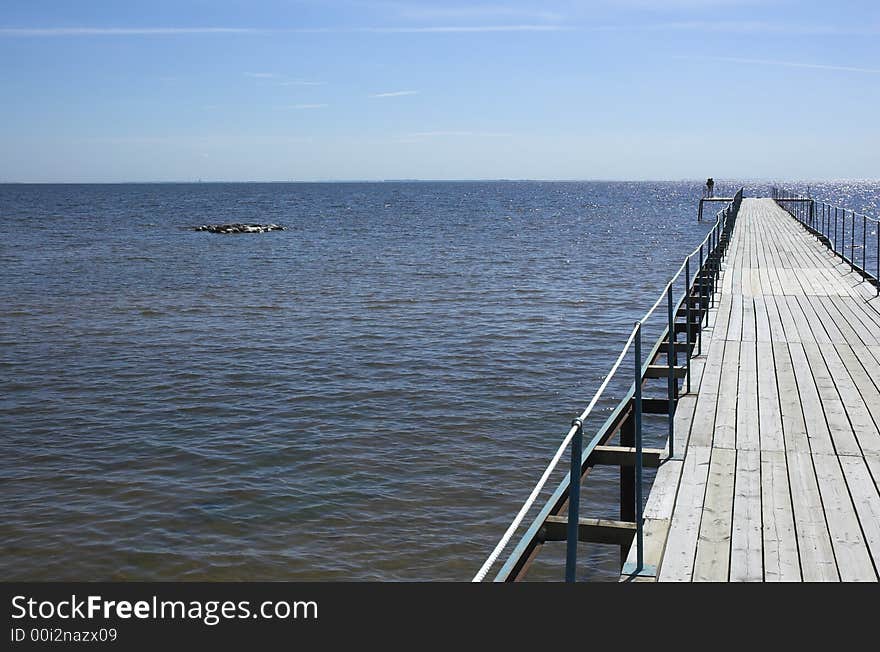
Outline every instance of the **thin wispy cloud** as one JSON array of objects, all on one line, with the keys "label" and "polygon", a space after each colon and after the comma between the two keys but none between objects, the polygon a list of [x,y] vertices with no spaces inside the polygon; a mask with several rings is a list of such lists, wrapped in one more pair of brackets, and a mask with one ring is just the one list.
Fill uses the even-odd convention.
[{"label": "thin wispy cloud", "polygon": [[321,28],[290,28],[284,29],[205,27],[122,28],[110,27],[56,27],[24,28],[0,27],[0,36],[13,37],[67,37],[112,36],[165,36],[226,34],[230,35],[265,34],[290,34],[375,33],[380,34],[459,33],[510,32],[547,32],[567,30],[566,26],[542,24],[524,24],[520,25],[500,25],[387,27],[383,26],[340,28],[331,27]]},{"label": "thin wispy cloud", "polygon": [[0,36],[20,36],[43,37],[72,36],[163,36],[205,34],[241,34],[254,33],[260,31],[251,28],[209,27],[156,27],[150,28],[142,27],[132,28],[110,27],[42,27],[38,28],[0,28]]},{"label": "thin wispy cloud", "polygon": [[504,32],[546,32],[569,31],[570,27],[561,25],[541,24],[524,24],[520,25],[484,25],[462,26],[436,26],[414,27],[376,27],[354,28],[350,31],[372,33],[481,33]]},{"label": "thin wispy cloud", "polygon": [[313,103],[311,104],[298,104],[276,107],[280,109],[301,110],[309,110],[320,109],[328,107],[328,104],[324,103]]},{"label": "thin wispy cloud", "polygon": [[556,22],[562,21],[563,17],[561,13],[522,7],[514,7],[497,4],[493,5],[476,5],[452,7],[448,6],[421,6],[403,5],[399,6],[398,13],[401,17],[417,20],[464,20],[506,18],[517,18],[522,20]]},{"label": "thin wispy cloud", "polygon": [[77,138],[72,141],[79,144],[104,145],[110,145],[114,146],[123,145],[153,145],[172,144],[180,141],[176,138],[165,136],[153,136],[132,135],[128,136],[110,136],[86,138]]},{"label": "thin wispy cloud", "polygon": [[741,6],[758,5],[767,0],[662,0],[662,3],[657,0],[607,0],[605,1],[617,7],[629,7],[639,9],[714,9],[725,6]]},{"label": "thin wispy cloud", "polygon": [[462,131],[445,130],[427,131],[405,134],[403,138],[414,139],[437,138],[456,137],[508,137],[514,135],[510,133],[497,132]]},{"label": "thin wispy cloud", "polygon": [[772,66],[776,66],[833,71],[852,72],[874,74],[880,74],[880,68],[872,68],[853,66],[848,66],[802,62],[785,61],[781,60],[744,58],[738,57],[717,57],[713,56],[703,57],[690,57],[680,56],[674,58],[681,59],[698,59],[751,65]]},{"label": "thin wispy cloud", "polygon": [[327,85],[324,81],[296,80],[284,79],[284,76],[277,73],[267,72],[246,72],[245,75],[252,78],[270,80],[274,81],[280,86],[318,86]]},{"label": "thin wispy cloud", "polygon": [[591,29],[598,31],[690,31],[709,33],[762,34],[776,34],[782,36],[815,35],[842,36],[872,35],[880,33],[880,27],[846,27],[830,25],[800,24],[792,22],[740,21],[679,21],[636,24],[620,24],[597,26]]},{"label": "thin wispy cloud", "polygon": [[286,81],[279,82],[279,86],[322,86],[328,82],[318,81],[290,80]]},{"label": "thin wispy cloud", "polygon": [[[497,24],[389,26],[287,28],[239,27],[100,27],[92,26],[70,27],[0,27],[0,37],[115,37],[134,36],[153,37],[194,35],[345,34],[360,33],[391,34],[428,34],[590,31],[600,32],[681,31],[696,31],[710,33],[853,36],[880,35],[880,25],[856,26],[838,26],[826,24],[803,24],[787,21],[724,21],[630,22],[614,24],[562,24],[558,22],[541,22],[537,19],[533,22],[518,24]],[[450,15],[468,10],[450,10]],[[491,13],[487,7],[483,13],[488,17]],[[442,15],[443,9],[437,9],[435,13]],[[480,12],[471,12],[475,17]]]},{"label": "thin wispy cloud", "polygon": [[372,94],[371,93],[370,97],[375,98],[385,98],[407,96],[416,95],[420,92],[416,90],[402,90],[400,91],[385,92]]}]

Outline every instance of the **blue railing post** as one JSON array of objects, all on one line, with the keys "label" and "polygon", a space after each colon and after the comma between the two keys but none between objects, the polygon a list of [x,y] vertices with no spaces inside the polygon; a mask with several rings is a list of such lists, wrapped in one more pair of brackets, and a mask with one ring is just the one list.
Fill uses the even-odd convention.
[{"label": "blue railing post", "polygon": [[[707,324],[708,322],[708,300],[709,286],[705,271],[707,254],[704,253],[704,246],[701,244],[700,251],[700,275],[701,295],[706,295],[701,297],[700,309],[701,311],[701,325],[704,317]],[[703,300],[705,297],[705,306]]]},{"label": "blue railing post", "polygon": [[676,339],[673,294],[673,286],[670,282],[667,292],[668,324],[668,345],[667,354],[668,376],[668,431],[669,453],[670,458],[674,456],[674,426],[675,398],[677,387],[677,381],[675,378],[675,368],[677,365],[677,358],[675,350],[675,345]]},{"label": "blue railing post", "polygon": [[714,308],[714,297],[720,273],[720,264],[721,258],[720,243],[720,239],[718,231],[721,225],[717,225],[716,228],[715,241],[713,249],[713,264],[712,268],[713,276],[713,292],[711,300],[711,304]]},{"label": "blue railing post", "polygon": [[700,326],[697,333],[698,341],[697,354],[699,357],[702,353],[702,330],[704,310],[703,302],[704,298],[704,283],[703,264],[704,262],[703,247],[701,244],[700,248],[699,265],[699,269],[698,273],[699,277],[698,287],[699,297],[699,306]]},{"label": "blue railing post", "polygon": [[856,268],[855,257],[855,245],[856,231],[855,227],[856,219],[855,211],[851,211],[852,215],[851,216],[852,221],[851,238],[850,258],[851,266],[854,270]]},{"label": "blue railing post", "polygon": [[686,345],[685,349],[686,355],[686,382],[687,392],[690,393],[691,389],[691,333],[691,299],[690,282],[689,263],[690,257],[688,256],[685,261],[685,289],[686,321]]},{"label": "blue railing post", "polygon": [[581,466],[583,442],[583,422],[579,419],[575,419],[571,425],[576,428],[571,444],[571,454],[567,538],[567,548],[565,578],[566,582],[576,582],[578,533],[579,527],[579,504],[581,484]]},{"label": "blue railing post", "polygon": [[838,207],[834,206],[834,229],[833,250],[836,254],[838,247]]},{"label": "blue railing post", "polygon": [[644,567],[643,534],[643,510],[642,503],[643,499],[642,474],[642,390],[641,333],[642,323],[636,321],[635,354],[635,379],[634,422],[635,438],[636,510],[637,565],[636,572],[641,572]]}]

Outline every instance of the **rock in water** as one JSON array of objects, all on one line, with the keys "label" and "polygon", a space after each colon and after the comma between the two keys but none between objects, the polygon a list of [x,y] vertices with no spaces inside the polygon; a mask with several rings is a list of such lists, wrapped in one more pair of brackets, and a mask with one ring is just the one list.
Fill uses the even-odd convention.
[{"label": "rock in water", "polygon": [[231,223],[225,224],[202,225],[194,228],[197,231],[207,231],[212,233],[225,234],[254,233],[261,233],[271,231],[278,231],[285,230],[283,226],[275,224],[252,224]]}]

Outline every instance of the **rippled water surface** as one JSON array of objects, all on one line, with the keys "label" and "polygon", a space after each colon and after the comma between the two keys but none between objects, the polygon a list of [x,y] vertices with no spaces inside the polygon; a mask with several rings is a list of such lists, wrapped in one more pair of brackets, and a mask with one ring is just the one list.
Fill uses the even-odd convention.
[{"label": "rippled water surface", "polygon": [[[0,533],[3,579],[267,579],[468,580],[532,488],[565,431],[608,369],[630,328],[709,226],[695,221],[699,184],[691,183],[493,183],[259,184],[0,186],[2,284],[0,288]],[[877,184],[843,183],[823,186],[821,194],[876,215],[880,200]],[[281,222],[285,232],[232,236],[190,231],[194,224],[236,221]],[[613,474],[590,484],[583,515],[615,515],[618,506]],[[616,549],[585,548],[584,577],[610,577],[617,561]],[[531,575],[536,579],[559,579],[560,550],[549,545]],[[606,414],[621,393],[617,387],[601,405]],[[732,194],[733,183],[715,190]]]}]

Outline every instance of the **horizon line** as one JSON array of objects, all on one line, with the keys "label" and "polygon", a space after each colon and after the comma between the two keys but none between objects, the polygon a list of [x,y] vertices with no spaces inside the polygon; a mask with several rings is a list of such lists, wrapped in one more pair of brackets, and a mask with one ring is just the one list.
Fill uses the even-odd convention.
[{"label": "horizon line", "polygon": [[[647,183],[704,182],[701,177],[657,178],[526,178],[485,177],[487,178],[403,178],[371,179],[357,178],[285,180],[281,179],[267,180],[201,180],[135,180],[113,181],[0,181],[0,186],[7,185],[133,185],[137,184],[150,185],[245,184],[316,184],[347,183],[488,183],[496,182],[519,183],[529,182],[552,183]],[[835,182],[849,181],[880,183],[880,177],[845,177],[803,178],[799,179],[776,177],[715,177],[716,183],[763,182],[771,183],[784,182],[794,183]]]}]

